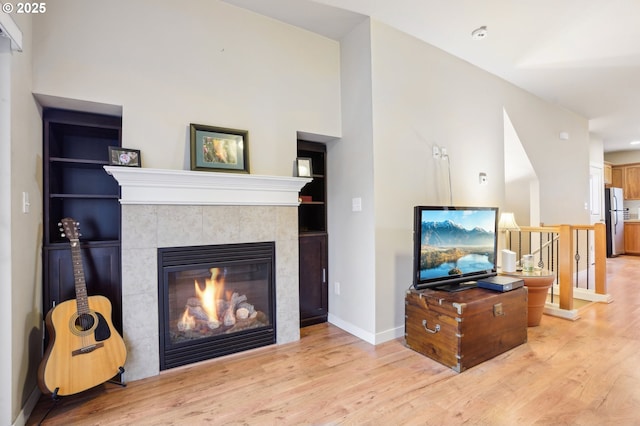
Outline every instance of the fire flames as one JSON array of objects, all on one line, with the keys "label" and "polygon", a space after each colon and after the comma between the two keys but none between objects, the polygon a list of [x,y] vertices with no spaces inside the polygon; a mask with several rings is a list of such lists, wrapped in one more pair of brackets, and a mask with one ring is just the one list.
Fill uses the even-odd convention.
[{"label": "fire flames", "polygon": [[209,328],[213,329],[220,326],[218,307],[218,302],[224,290],[224,272],[219,268],[210,268],[211,278],[205,279],[205,288],[201,289],[197,281],[194,281],[195,294],[197,298],[197,302],[190,302],[185,308],[183,315],[178,321],[177,326],[180,331],[185,331],[194,329],[196,325],[196,319],[206,320]]},{"label": "fire flames", "polygon": [[188,309],[185,309],[185,310],[182,316],[178,322],[178,329],[181,331],[191,330],[191,329],[195,328],[196,322],[194,317],[190,315],[189,314]]},{"label": "fire flames", "polygon": [[202,289],[196,280],[194,284],[194,297],[188,297],[184,312],[176,324],[179,331],[200,334],[227,332],[232,329],[253,327],[265,324],[265,315],[254,308],[256,307],[247,301],[247,296],[225,288],[225,280],[226,270],[222,268],[210,268],[211,278],[205,279],[205,285]]},{"label": "fire flames", "polygon": [[203,308],[209,318],[218,318],[217,305],[216,301],[219,299],[224,289],[224,273],[218,268],[210,268],[211,278],[205,280],[205,289],[201,290],[196,280],[194,283],[196,296],[200,299]]}]

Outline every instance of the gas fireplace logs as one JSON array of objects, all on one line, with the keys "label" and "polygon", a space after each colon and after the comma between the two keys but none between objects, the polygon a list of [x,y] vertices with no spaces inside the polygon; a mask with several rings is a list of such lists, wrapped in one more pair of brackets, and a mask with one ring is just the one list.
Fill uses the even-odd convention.
[{"label": "gas fireplace logs", "polygon": [[233,292],[227,300],[222,298],[224,287],[224,272],[217,268],[210,268],[211,279],[206,279],[206,286],[203,291],[195,281],[195,297],[189,297],[185,307],[184,313],[177,323],[178,332],[193,332],[198,333],[224,328],[219,332],[227,333],[260,326],[267,325],[268,319],[264,313],[256,310],[254,306],[247,302],[247,296]]}]

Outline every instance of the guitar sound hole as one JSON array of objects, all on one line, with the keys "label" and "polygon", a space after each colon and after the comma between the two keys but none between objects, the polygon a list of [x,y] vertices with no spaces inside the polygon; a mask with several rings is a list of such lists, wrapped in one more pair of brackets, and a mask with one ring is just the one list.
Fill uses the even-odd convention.
[{"label": "guitar sound hole", "polygon": [[89,314],[80,314],[76,319],[74,325],[77,331],[86,331],[92,328],[94,324],[95,320],[93,316]]}]

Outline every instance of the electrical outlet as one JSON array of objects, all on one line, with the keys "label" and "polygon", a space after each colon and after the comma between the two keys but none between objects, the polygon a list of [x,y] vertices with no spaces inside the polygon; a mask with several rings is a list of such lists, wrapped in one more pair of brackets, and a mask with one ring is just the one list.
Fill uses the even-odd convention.
[{"label": "electrical outlet", "polygon": [[439,159],[441,158],[441,154],[440,149],[438,146],[433,146],[433,158],[435,159]]},{"label": "electrical outlet", "polygon": [[487,174],[483,172],[479,173],[479,182],[482,186],[483,185],[487,184],[488,178],[487,179]]}]

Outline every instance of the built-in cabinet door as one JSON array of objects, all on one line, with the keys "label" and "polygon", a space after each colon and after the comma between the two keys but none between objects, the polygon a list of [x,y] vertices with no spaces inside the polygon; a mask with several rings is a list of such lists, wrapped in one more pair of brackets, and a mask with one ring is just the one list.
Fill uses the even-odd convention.
[{"label": "built-in cabinet door", "polygon": [[625,254],[640,255],[640,222],[626,222],[625,225],[624,238]]},{"label": "built-in cabinet door", "polygon": [[624,187],[623,176],[623,167],[615,166],[613,168],[612,166],[611,179],[611,187],[617,187],[622,188]]},{"label": "built-in cabinet door", "polygon": [[640,165],[632,165],[624,167],[624,178],[623,182],[624,194],[625,199],[634,200],[640,199]]},{"label": "built-in cabinet door", "polygon": [[300,324],[302,327],[327,321],[328,309],[328,293],[327,280],[328,276],[327,263],[327,235],[322,233],[316,234],[301,234],[299,240],[299,254],[300,262],[299,275],[300,309]]},{"label": "built-in cabinet door", "polygon": [[[101,295],[107,297],[112,305],[112,321],[115,328],[122,334],[120,268],[120,246],[116,244],[89,247],[81,243],[82,264],[88,296]],[[56,247],[44,247],[44,273],[47,284],[44,288],[44,300],[45,312],[55,305],[66,300],[76,299],[74,275],[70,246],[60,245]]]}]

